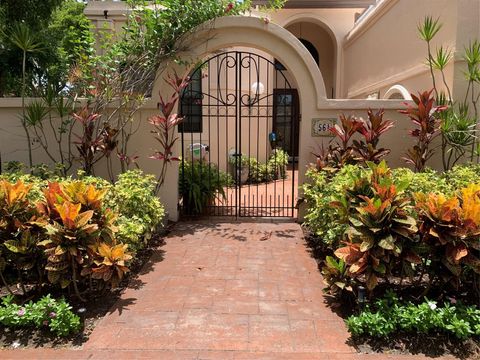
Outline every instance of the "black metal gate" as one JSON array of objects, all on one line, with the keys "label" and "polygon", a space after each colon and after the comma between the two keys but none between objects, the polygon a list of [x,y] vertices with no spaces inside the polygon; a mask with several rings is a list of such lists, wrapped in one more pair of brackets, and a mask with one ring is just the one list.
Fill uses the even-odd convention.
[{"label": "black metal gate", "polygon": [[296,217],[296,212],[299,105],[297,91],[291,87],[286,75],[286,70],[280,62],[272,61],[261,55],[249,52],[231,51],[213,56],[195,68],[191,75],[191,83],[180,96],[180,111],[183,121],[179,128],[182,145],[182,155],[180,167],[180,207],[182,215],[201,215],[255,217]]}]

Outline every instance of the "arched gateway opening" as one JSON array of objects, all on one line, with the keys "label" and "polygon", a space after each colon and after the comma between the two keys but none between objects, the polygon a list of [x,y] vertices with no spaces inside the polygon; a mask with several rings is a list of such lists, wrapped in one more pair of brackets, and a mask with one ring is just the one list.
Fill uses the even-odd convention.
[{"label": "arched gateway opening", "polygon": [[251,17],[224,17],[199,27],[183,40],[184,47],[190,49],[181,56],[198,64],[193,67],[175,70],[191,73],[192,82],[182,95],[178,111],[186,118],[179,130],[180,139],[177,150],[184,161],[180,163],[178,196],[180,213],[187,215],[196,213],[192,194],[187,192],[184,181],[197,177],[207,189],[218,186],[216,200],[208,202],[203,210],[203,214],[229,216],[297,217],[295,207],[298,188],[305,176],[304,171],[310,156],[311,148],[302,147],[302,139],[308,139],[311,131],[311,120],[326,103],[325,88],[322,77],[317,65],[304,45],[292,34],[278,25],[265,23],[262,19]]},{"label": "arched gateway opening", "polygon": [[[252,49],[248,51],[226,51],[210,57],[191,72],[191,82],[180,97],[180,114],[184,120],[179,129],[182,143],[182,159],[180,171],[181,197],[180,206],[182,215],[196,214],[201,210],[204,214],[218,216],[261,217],[295,217],[298,185],[299,106],[297,91],[287,79],[286,69]],[[214,199],[202,204],[200,209],[194,198],[197,184],[201,186],[200,191],[215,192]]]}]

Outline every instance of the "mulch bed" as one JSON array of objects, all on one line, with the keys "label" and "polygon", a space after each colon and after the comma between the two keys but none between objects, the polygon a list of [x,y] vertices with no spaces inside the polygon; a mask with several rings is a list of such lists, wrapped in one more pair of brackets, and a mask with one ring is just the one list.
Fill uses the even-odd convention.
[{"label": "mulch bed", "polygon": [[[66,298],[74,311],[80,314],[79,309],[87,310],[81,314],[84,326],[80,333],[64,338],[58,338],[53,335],[46,329],[42,330],[29,328],[17,329],[13,329],[5,328],[0,326],[0,348],[31,348],[35,347],[62,348],[73,348],[82,346],[88,339],[96,325],[109,311],[115,304],[125,289],[136,286],[139,273],[155,251],[164,244],[164,239],[166,235],[170,230],[170,227],[156,235],[150,240],[147,247],[137,252],[135,260],[130,266],[130,270],[120,284],[119,288],[112,291],[108,291],[101,295],[87,297],[87,302],[81,302],[73,295]],[[0,290],[0,296],[7,295],[6,291]],[[57,294],[52,293],[52,297],[57,298]],[[62,296],[58,293],[58,297]]]},{"label": "mulch bed", "polygon": [[376,353],[410,355],[422,354],[433,358],[447,355],[451,355],[457,358],[467,360],[476,360],[480,359],[480,343],[472,339],[462,341],[453,337],[449,337],[443,334],[404,334],[400,333],[387,339],[374,339],[366,337],[357,337],[351,338],[350,345],[354,346],[359,353]]},{"label": "mulch bed", "polygon": [[[399,333],[387,339],[383,339],[371,338],[366,336],[358,337],[351,337],[349,341],[349,345],[354,346],[359,353],[368,354],[373,354],[377,353],[397,355],[417,355],[422,354],[433,358],[443,356],[450,355],[460,359],[469,360],[480,360],[480,339],[476,338],[463,341],[454,337],[450,337],[444,334],[415,334]],[[353,298],[347,298],[339,300],[332,296],[326,295],[327,301],[333,312],[345,319],[354,313],[357,306]],[[304,227],[304,234],[310,249],[311,256],[316,260],[320,271],[323,265],[322,260],[328,255],[332,255],[329,250],[316,247],[315,242],[319,240]]]}]

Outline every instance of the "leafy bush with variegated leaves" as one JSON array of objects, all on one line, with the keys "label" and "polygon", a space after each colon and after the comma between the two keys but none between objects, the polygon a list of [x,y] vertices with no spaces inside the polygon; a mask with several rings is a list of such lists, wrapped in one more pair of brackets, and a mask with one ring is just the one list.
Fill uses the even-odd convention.
[{"label": "leafy bush with variegated leaves", "polygon": [[119,214],[118,221],[118,237],[130,245],[131,249],[135,251],[141,249],[162,224],[165,213],[164,208],[155,192],[156,180],[154,176],[145,174],[140,170],[133,170],[119,175],[117,182],[114,184],[106,198],[106,205],[114,210]]},{"label": "leafy bush with variegated leaves", "polygon": [[471,275],[476,276],[480,275],[480,190],[480,185],[473,184],[459,191],[449,198],[442,194],[417,194],[415,199],[419,218],[419,234],[421,239],[428,247],[428,251],[425,255],[429,262],[428,266],[430,281],[437,279],[443,282],[448,282],[457,288],[465,277]]},{"label": "leafy bush with variegated leaves", "polygon": [[342,246],[335,251],[335,255],[347,264],[347,275],[366,285],[369,290],[373,290],[377,286],[379,279],[391,276],[399,268],[405,268],[397,264],[404,262],[413,263],[420,263],[421,259],[414,251],[413,239],[417,230],[415,219],[408,215],[409,199],[402,194],[407,184],[394,185],[390,170],[384,161],[378,165],[369,162],[372,172],[366,193],[370,191],[371,195],[358,195],[353,198],[349,198],[335,205],[343,207],[348,219],[347,239]]}]

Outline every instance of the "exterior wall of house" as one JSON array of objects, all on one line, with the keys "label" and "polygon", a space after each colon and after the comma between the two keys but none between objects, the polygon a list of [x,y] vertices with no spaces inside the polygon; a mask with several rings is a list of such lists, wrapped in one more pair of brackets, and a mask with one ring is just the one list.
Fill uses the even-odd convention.
[{"label": "exterior wall of house", "polygon": [[[300,24],[302,24],[302,36],[304,36],[303,32],[308,30],[306,39],[316,44],[321,59],[326,57],[330,60],[333,56],[333,68],[329,67],[322,69],[323,65],[321,64],[322,75],[325,79],[325,86],[327,90],[327,96],[331,98],[331,88],[334,87],[334,98],[342,98],[343,90],[343,67],[344,59],[342,47],[343,39],[354,26],[355,16],[363,11],[363,9],[283,9],[269,15],[271,17],[271,21],[292,31],[294,35],[300,36]],[[328,34],[333,45],[333,52],[326,38],[326,34]]]},{"label": "exterior wall of house", "polygon": [[[446,70],[446,82],[452,90],[454,99],[463,99],[466,86],[463,73],[466,65],[461,57],[464,47],[472,40],[479,37],[480,2],[476,0],[383,0],[376,9],[369,14],[349,32],[343,43],[344,69],[344,90],[341,97],[348,98],[365,98],[371,95],[383,98],[386,92],[394,85],[400,85],[414,93],[432,88],[432,83],[429,70],[425,63],[427,52],[426,43],[418,38],[417,27],[428,14],[444,24],[432,43],[433,52],[440,45],[446,46],[454,52],[455,57]],[[440,73],[435,71],[438,89],[445,90]]]},{"label": "exterior wall of house", "polygon": [[335,79],[337,65],[336,62],[336,49],[334,41],[329,33],[320,26],[310,22],[300,22],[294,23],[285,28],[297,37],[308,41],[313,44],[319,53],[319,67],[324,80],[328,98],[334,98],[336,86]]}]

